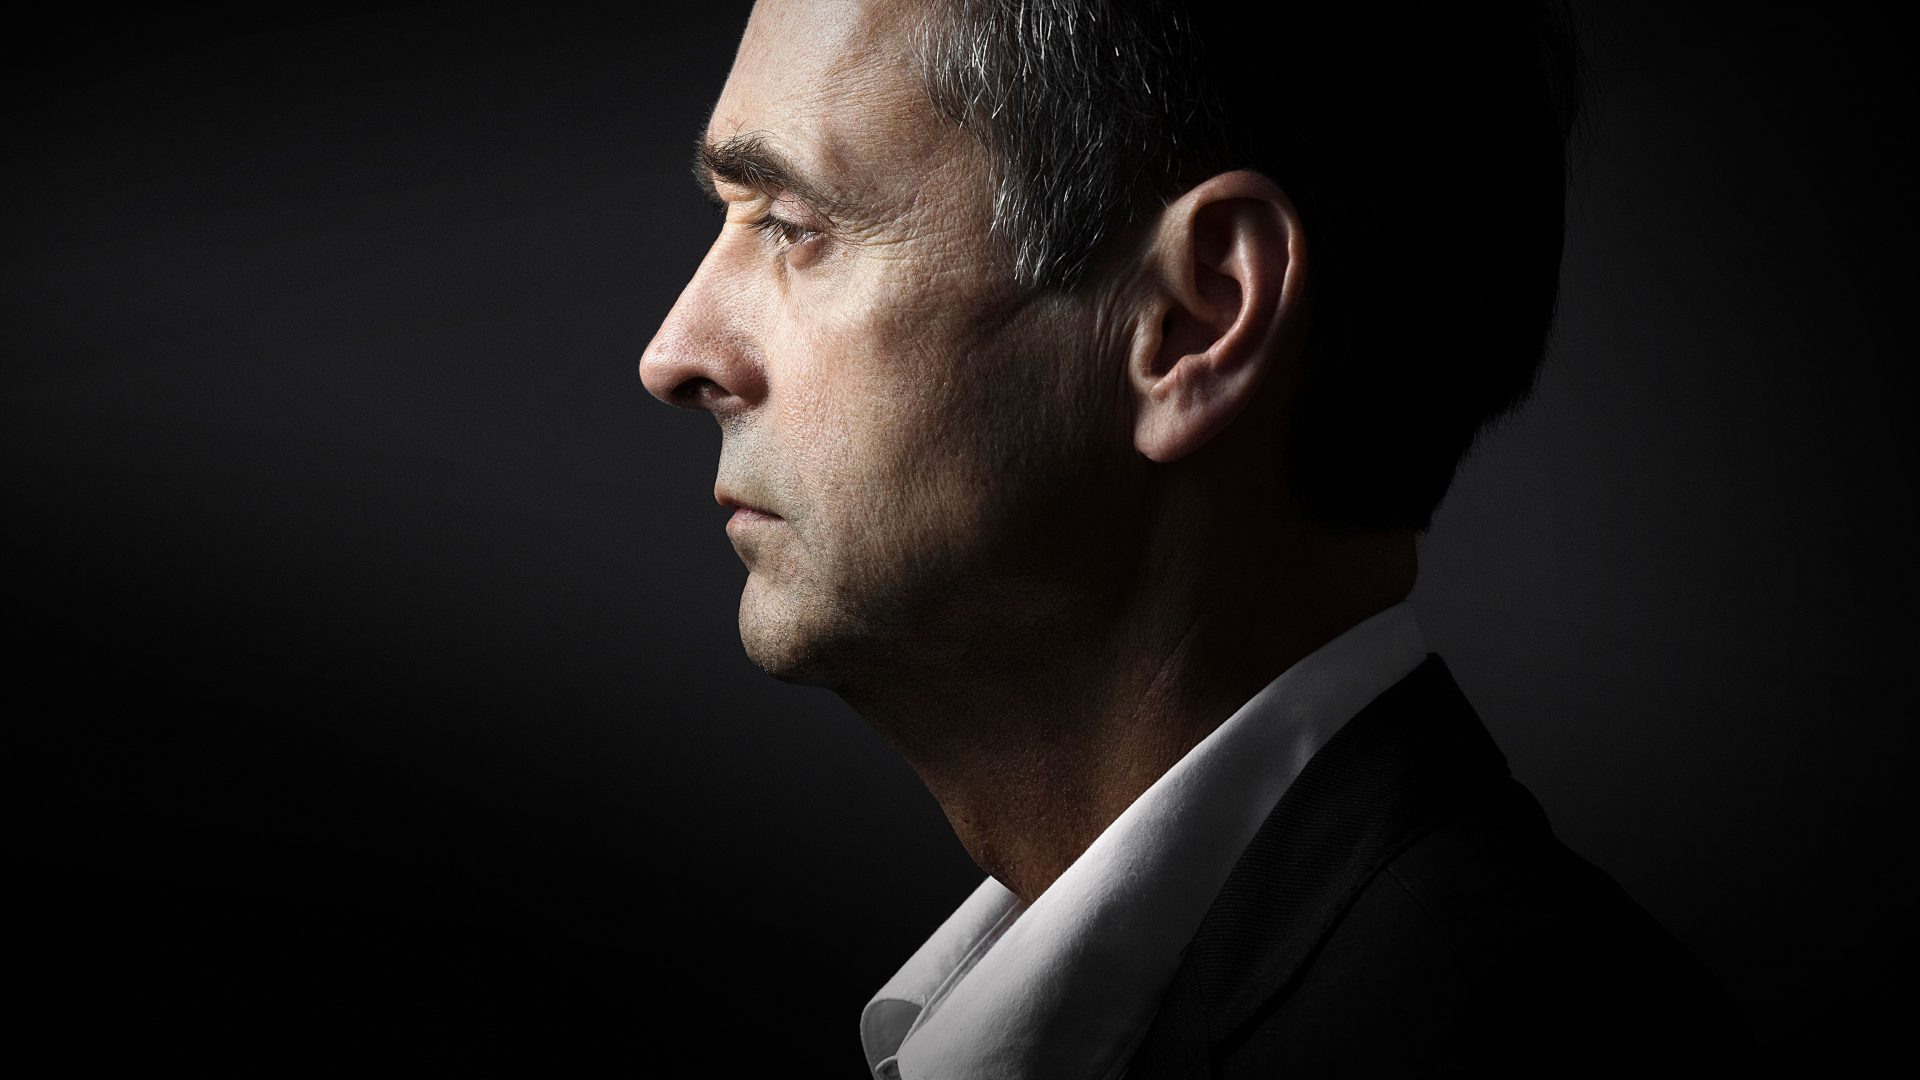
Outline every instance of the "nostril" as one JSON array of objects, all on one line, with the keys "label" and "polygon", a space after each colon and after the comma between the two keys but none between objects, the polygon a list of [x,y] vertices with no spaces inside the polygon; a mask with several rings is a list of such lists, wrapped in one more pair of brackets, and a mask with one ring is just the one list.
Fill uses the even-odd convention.
[{"label": "nostril", "polygon": [[672,403],[681,407],[712,411],[720,399],[726,396],[725,390],[712,379],[704,377],[693,377],[675,387],[672,393]]},{"label": "nostril", "polygon": [[696,374],[701,365],[682,362],[666,353],[649,349],[639,365],[640,379],[647,391],[666,404],[689,409],[706,408],[707,404],[721,393],[718,384],[710,377]]},{"label": "nostril", "polygon": [[639,376],[647,391],[662,402],[676,407],[713,412],[742,409],[764,393],[765,377],[750,346],[736,339],[714,335],[690,336],[678,327],[660,331],[644,352],[639,364]]}]

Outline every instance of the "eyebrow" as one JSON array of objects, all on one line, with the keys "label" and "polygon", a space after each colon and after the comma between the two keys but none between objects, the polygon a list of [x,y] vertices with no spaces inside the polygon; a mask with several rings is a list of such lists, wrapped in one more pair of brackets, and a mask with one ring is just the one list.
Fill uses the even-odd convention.
[{"label": "eyebrow", "polygon": [[767,195],[788,194],[829,217],[839,216],[850,208],[847,199],[808,177],[758,133],[744,133],[714,144],[703,130],[697,138],[692,164],[695,181],[711,202],[723,208],[725,203],[716,190],[716,181],[722,181]]}]

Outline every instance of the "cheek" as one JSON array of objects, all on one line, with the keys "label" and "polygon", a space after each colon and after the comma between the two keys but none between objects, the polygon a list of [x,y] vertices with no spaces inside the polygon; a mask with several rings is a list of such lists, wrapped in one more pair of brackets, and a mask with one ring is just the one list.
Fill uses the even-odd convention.
[{"label": "cheek", "polygon": [[816,572],[884,579],[937,554],[964,537],[978,516],[973,503],[983,489],[977,473],[983,455],[967,443],[946,399],[929,391],[933,382],[921,375],[932,356],[846,350],[851,343],[840,340],[810,353],[821,360],[795,373],[797,384],[779,407],[781,472],[802,489],[796,504],[805,508],[801,531]]},{"label": "cheek", "polygon": [[789,319],[787,340],[793,343],[785,384],[773,398],[794,433],[806,433],[808,461],[823,466],[889,459],[911,451],[920,440],[940,429],[955,410],[956,360],[952,328],[942,322],[952,314],[922,299],[910,266],[898,266],[899,274],[835,292],[832,305],[823,304]]},{"label": "cheek", "polygon": [[804,509],[811,545],[842,547],[858,529],[854,521],[890,496],[898,451],[897,390],[874,376],[875,360],[844,335],[815,334],[790,339],[795,345],[792,362],[783,366],[781,385],[772,395],[774,435],[768,449],[779,456],[769,463],[795,490],[796,506]]},{"label": "cheek", "polygon": [[876,257],[832,279],[796,276],[777,331],[785,363],[776,364],[771,399],[781,427],[782,471],[805,485],[807,506],[836,534],[818,540],[838,546],[916,543],[912,536],[963,529],[979,516],[975,503],[989,495],[993,447],[1009,440],[997,428],[1012,417],[1001,416],[1014,392],[1007,386],[1019,359],[1006,337],[986,334],[1004,298],[986,293],[978,274],[968,274],[978,259],[956,250],[948,260]]}]

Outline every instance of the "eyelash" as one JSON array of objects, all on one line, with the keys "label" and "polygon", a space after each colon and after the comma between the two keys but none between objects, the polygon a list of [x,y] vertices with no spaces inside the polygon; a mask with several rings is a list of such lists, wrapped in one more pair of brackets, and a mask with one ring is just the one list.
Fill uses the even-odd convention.
[{"label": "eyelash", "polygon": [[772,238],[788,248],[794,247],[819,234],[817,231],[769,214],[747,224],[763,235]]}]

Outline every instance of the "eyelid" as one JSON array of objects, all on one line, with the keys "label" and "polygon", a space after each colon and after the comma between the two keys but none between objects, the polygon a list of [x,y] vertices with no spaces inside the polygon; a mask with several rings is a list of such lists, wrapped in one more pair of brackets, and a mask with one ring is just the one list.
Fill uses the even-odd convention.
[{"label": "eyelid", "polygon": [[733,206],[740,205],[749,213],[764,214],[784,204],[799,207],[808,216],[818,216],[818,212],[809,204],[790,193],[777,188],[753,188],[722,180],[717,181],[709,193],[712,204],[724,211],[730,211]]},{"label": "eyelid", "polygon": [[769,211],[754,220],[747,222],[748,226],[765,235],[777,239],[789,247],[797,246],[821,234],[820,230],[812,228],[778,216]]},{"label": "eyelid", "polygon": [[734,192],[726,189],[739,187],[722,183],[716,185],[715,202],[728,224],[744,225],[760,235],[767,246],[785,264],[790,254],[801,254],[830,230],[826,224],[809,224],[777,212],[782,203],[797,206],[802,212],[800,217],[810,220],[819,217],[815,209],[783,193],[763,191],[752,192],[745,198],[732,198]]}]

